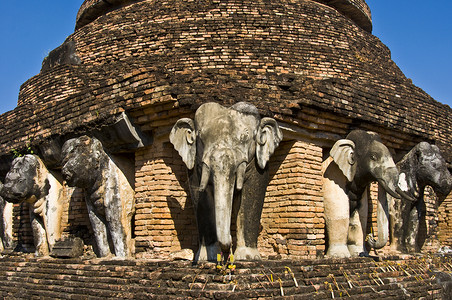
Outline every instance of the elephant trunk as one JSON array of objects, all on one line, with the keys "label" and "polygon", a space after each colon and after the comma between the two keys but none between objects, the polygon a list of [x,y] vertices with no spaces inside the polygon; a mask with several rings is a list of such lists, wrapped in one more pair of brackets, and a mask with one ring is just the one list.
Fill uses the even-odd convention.
[{"label": "elephant trunk", "polygon": [[372,234],[369,234],[366,239],[369,246],[374,249],[379,249],[385,246],[389,239],[389,214],[387,196],[386,190],[379,184],[378,198],[377,211],[377,221],[378,239],[376,240],[374,239]]},{"label": "elephant trunk", "polygon": [[210,169],[206,163],[203,163],[201,176],[199,188],[200,191],[204,191],[206,188],[209,180],[210,174]]},{"label": "elephant trunk", "polygon": [[381,177],[377,177],[377,180],[380,186],[388,193],[393,197],[399,199],[401,198],[401,192],[402,192],[398,186],[399,177],[399,173],[398,169],[394,166],[386,169]]},{"label": "elephant trunk", "polygon": [[436,190],[438,191],[436,192],[445,197],[452,191],[452,175],[447,171],[446,171],[444,176],[441,177],[443,177],[437,189],[434,188],[435,192]]},{"label": "elephant trunk", "polygon": [[0,193],[0,197],[1,197],[6,201],[10,203],[17,204],[22,202],[26,200],[26,199],[25,195],[23,191],[19,191],[11,184],[5,184],[1,190]]},{"label": "elephant trunk", "polygon": [[232,210],[232,205],[234,189],[235,180],[231,178],[227,178],[219,184],[214,184],[215,213],[215,217],[216,231],[217,239],[221,250],[223,254],[229,253],[232,245],[232,238],[230,233]]},{"label": "elephant trunk", "polygon": [[400,195],[398,193],[398,184],[399,174],[398,170],[395,165],[393,167],[389,167],[383,171],[383,176],[378,179],[378,193],[377,216],[377,221],[378,239],[376,242],[372,234],[368,235],[366,239],[369,246],[374,249],[379,249],[385,246],[389,239],[389,213],[387,197],[387,193],[396,198],[400,198]]}]

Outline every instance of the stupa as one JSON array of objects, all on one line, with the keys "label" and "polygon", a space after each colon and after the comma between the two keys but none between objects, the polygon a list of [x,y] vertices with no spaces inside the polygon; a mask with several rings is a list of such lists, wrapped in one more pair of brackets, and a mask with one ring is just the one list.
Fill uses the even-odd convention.
[{"label": "stupa", "polygon": [[[315,258],[324,255],[325,237],[321,188],[321,163],[336,140],[345,137],[348,132],[358,128],[377,132],[397,161],[419,141],[428,141],[439,146],[447,161],[451,163],[452,109],[436,101],[409,80],[391,59],[390,51],[372,32],[371,11],[364,0],[298,0],[264,1],[233,0],[179,1],[85,0],[78,13],[74,32],[44,60],[41,72],[24,83],[21,88],[17,108],[0,116],[0,150],[2,175],[8,170],[12,159],[12,151],[25,153],[30,148],[40,156],[50,169],[60,170],[61,147],[65,140],[84,134],[97,136],[112,155],[124,156],[133,161],[136,208],[133,233],[137,258],[166,257],[173,251],[196,247],[195,224],[189,196],[186,175],[182,161],[168,140],[171,128],[179,118],[193,116],[196,109],[203,103],[214,102],[229,106],[240,101],[246,101],[256,106],[262,116],[275,117],[284,133],[284,139],[270,162],[271,179],[267,192],[261,224],[260,248],[264,256]],[[439,217],[439,241],[450,241],[450,210]],[[83,224],[69,208],[66,229],[73,222]],[[443,204],[443,213],[450,202],[450,196]]]}]

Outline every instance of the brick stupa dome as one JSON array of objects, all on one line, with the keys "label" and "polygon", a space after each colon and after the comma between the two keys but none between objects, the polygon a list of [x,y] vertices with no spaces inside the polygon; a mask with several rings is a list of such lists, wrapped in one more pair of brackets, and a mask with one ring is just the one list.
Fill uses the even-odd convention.
[{"label": "brick stupa dome", "polygon": [[[125,6],[134,3],[142,1],[143,0],[111,0],[107,1],[103,0],[85,0],[80,9],[77,15],[76,28],[77,29],[89,23],[99,17],[111,11]],[[337,9],[338,11],[347,16],[358,24],[362,28],[370,32],[372,29],[371,12],[368,6],[364,0],[313,0],[315,1],[326,4]]]},{"label": "brick stupa dome", "polygon": [[[135,215],[133,230],[136,259],[167,259],[180,250],[196,250],[198,245],[193,201],[190,196],[187,168],[169,140],[169,132],[178,119],[192,116],[201,104],[213,101],[228,106],[244,100],[254,104],[262,115],[275,118],[285,135],[268,163],[269,181],[262,210],[258,247],[263,258],[290,259],[315,259],[323,257],[327,246],[323,194],[324,164],[334,143],[354,129],[374,130],[378,133],[396,161],[422,140],[439,145],[446,159],[451,163],[452,109],[436,101],[406,78],[391,58],[390,50],[372,33],[370,12],[364,0],[313,1],[309,0],[150,0],[144,1],[86,0],[80,8],[74,32],[44,60],[41,72],[24,83],[20,91],[17,108],[0,116],[0,175],[4,175],[12,161],[11,150],[33,150],[53,172],[61,172],[61,146],[70,138],[84,134],[98,137],[107,153],[121,160],[134,185]],[[438,209],[433,193],[425,204],[427,220],[423,237],[431,239],[423,249],[435,253],[440,243],[450,244],[452,240],[452,193]],[[85,245],[93,243],[84,195],[81,190],[68,190],[62,232],[68,236],[81,232]],[[375,205],[368,205],[376,212],[377,185],[371,185],[369,195]],[[24,220],[15,216],[15,226],[25,237]],[[362,266],[355,258],[353,272]],[[280,260],[271,264],[285,269]],[[368,233],[380,230],[369,225]],[[16,215],[29,213],[27,209],[21,209]]]},{"label": "brick stupa dome", "polygon": [[[181,116],[189,114],[203,102],[216,101],[227,105],[244,100],[255,104],[262,114],[275,117],[291,130],[331,144],[336,139],[344,136],[352,128],[363,127],[377,130],[394,151],[406,151],[420,140],[435,141],[451,161],[450,141],[452,136],[451,108],[437,102],[407,79],[391,59],[390,51],[379,39],[371,34],[372,23],[369,9],[364,0],[322,1],[297,0],[266,1],[228,0],[224,1],[166,1],[86,0],[81,7],[76,20],[76,30],[61,47],[53,51],[45,61],[41,72],[23,84],[16,109],[1,116],[2,132],[0,148],[2,155],[8,155],[11,149],[23,147],[30,136],[36,145],[56,136],[63,136],[83,128],[90,128],[104,122],[113,114],[126,111],[143,131],[153,135],[166,126],[170,126]],[[318,115],[323,114],[328,121],[316,122]],[[147,107],[152,107],[150,115],[145,112]]]}]

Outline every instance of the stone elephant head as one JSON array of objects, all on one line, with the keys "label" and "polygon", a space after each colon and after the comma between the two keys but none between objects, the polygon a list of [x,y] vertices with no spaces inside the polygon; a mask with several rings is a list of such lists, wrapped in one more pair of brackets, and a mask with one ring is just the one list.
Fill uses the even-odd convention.
[{"label": "stone elephant head", "polygon": [[37,255],[47,255],[61,235],[61,217],[63,208],[64,194],[62,185],[57,175],[48,170],[41,159],[35,155],[28,154],[24,156],[15,158],[9,171],[6,176],[4,185],[1,191],[1,194],[7,202],[16,203],[28,202],[30,206],[30,216],[33,233],[34,243]]},{"label": "stone elephant head", "polygon": [[214,245],[217,241],[223,253],[229,253],[232,245],[230,230],[234,195],[238,193],[239,198],[235,201],[239,208],[237,223],[237,248],[235,253],[236,259],[260,258],[257,248],[257,241],[260,219],[268,176],[266,169],[269,159],[282,139],[282,134],[275,119],[266,117],[261,119],[257,109],[252,105],[241,101],[228,109],[216,103],[207,103],[200,106],[196,112],[194,120],[186,118],[178,120],[171,131],[170,140],[190,171],[191,191],[194,200],[197,218],[200,243],[200,250],[196,256],[200,259],[215,259],[216,251]]},{"label": "stone elephant head", "polygon": [[22,157],[18,157],[12,161],[12,165],[5,179],[5,183],[0,194],[9,202],[14,203],[20,203],[25,201],[34,204],[39,199],[46,195],[50,189],[50,185],[47,179],[44,169],[46,169],[43,163],[37,156],[28,154]]},{"label": "stone elephant head", "polygon": [[[399,197],[398,180],[398,171],[390,153],[377,134],[360,130],[354,130],[344,139],[337,141],[330,151],[331,163],[325,167],[324,180],[324,194],[326,223],[330,243],[327,255],[343,257],[356,256],[366,251],[364,247],[364,234],[366,234],[368,202],[367,188],[371,182],[377,181],[380,187],[393,196]],[[388,240],[388,207],[384,192],[381,197],[379,195],[378,224],[378,242],[372,239],[367,239],[372,248],[382,248]]]},{"label": "stone elephant head", "polygon": [[108,161],[108,157],[104,150],[100,141],[96,139],[85,136],[81,136],[81,137],[68,140],[63,146],[62,151],[62,170],[63,176],[69,186],[84,188],[90,188],[94,185],[96,180],[101,177],[106,167]]},{"label": "stone elephant head", "polygon": [[352,209],[353,211],[357,206],[362,194],[371,181],[377,181],[387,192],[395,197],[400,197],[400,191],[398,187],[398,171],[388,148],[384,145],[379,137],[376,133],[359,130],[353,130],[345,139],[337,141],[330,152],[331,156],[349,182],[347,190]]},{"label": "stone elephant head", "polygon": [[426,186],[430,186],[439,197],[440,203],[452,191],[452,176],[448,170],[446,161],[442,156],[439,148],[435,145],[430,144],[426,142],[421,142],[411,149],[397,164],[400,173],[399,182],[399,187],[406,194],[414,200],[413,202],[403,202],[398,199],[390,198],[390,221],[391,249],[396,251],[407,252],[417,252],[422,246],[423,242],[418,237],[419,226],[421,222],[425,222],[425,214],[424,191]]},{"label": "stone elephant head", "polygon": [[397,166],[400,170],[400,176],[399,185],[401,189],[416,200],[427,185],[432,187],[437,194],[444,197],[448,195],[452,189],[452,176],[447,168],[447,164],[441,153],[439,148],[435,145],[430,144],[426,142],[421,142],[414,147],[401,161],[397,163]]}]

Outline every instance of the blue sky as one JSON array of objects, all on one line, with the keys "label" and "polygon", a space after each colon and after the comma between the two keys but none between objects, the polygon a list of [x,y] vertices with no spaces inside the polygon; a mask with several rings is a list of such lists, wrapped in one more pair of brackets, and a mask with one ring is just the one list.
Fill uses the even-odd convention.
[{"label": "blue sky", "polygon": [[[372,12],[374,30],[373,34],[380,38],[391,50],[393,59],[408,78],[438,101],[452,106],[452,19],[450,15],[452,8],[452,1],[448,0],[427,1],[423,0],[366,0]],[[33,76],[39,73],[43,59],[52,50],[60,45],[74,30],[76,14],[83,0],[34,0],[8,1],[4,0],[0,5],[0,36],[1,40],[0,55],[0,114],[15,108],[17,101],[20,85]]]}]

